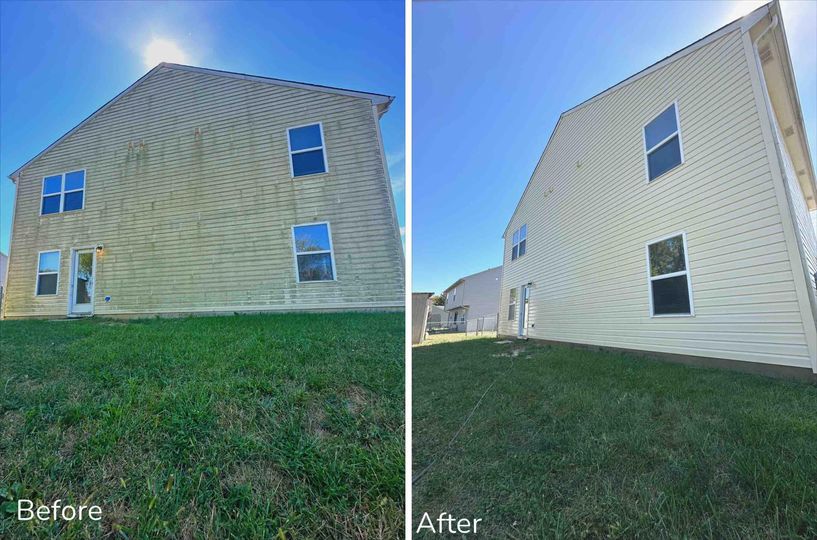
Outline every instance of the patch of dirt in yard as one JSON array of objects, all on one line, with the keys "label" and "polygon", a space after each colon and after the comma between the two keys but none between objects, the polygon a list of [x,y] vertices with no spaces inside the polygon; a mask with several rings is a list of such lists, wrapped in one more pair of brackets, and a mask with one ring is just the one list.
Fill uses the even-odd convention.
[{"label": "patch of dirt in yard", "polygon": [[326,414],[321,403],[310,405],[307,415],[307,425],[308,431],[320,439],[324,439],[330,436],[330,432],[325,428]]},{"label": "patch of dirt in yard", "polygon": [[61,460],[66,460],[70,458],[74,455],[74,451],[79,438],[76,429],[68,429],[63,431],[62,438],[62,443],[58,452],[58,454]]},{"label": "patch of dirt in yard", "polygon": [[196,508],[191,504],[184,507],[184,509],[180,510],[181,514],[185,516],[179,525],[179,536],[184,540],[190,540],[199,536],[199,526],[196,514]]},{"label": "patch of dirt in yard", "polygon": [[130,525],[132,520],[130,507],[123,502],[119,502],[112,506],[108,505],[102,516],[102,528],[105,532],[107,537],[111,537],[118,536],[122,527]]},{"label": "patch of dirt in yard", "polygon": [[4,439],[12,440],[16,434],[24,424],[24,415],[18,410],[8,410],[0,418],[2,418],[2,422],[0,422],[0,433]]},{"label": "patch of dirt in yard", "polygon": [[237,428],[240,431],[246,433],[254,430],[255,414],[253,407],[241,406],[235,403],[230,403],[218,408],[219,412],[216,421],[218,426],[224,431],[230,431]]},{"label": "patch of dirt in yard", "polygon": [[351,414],[356,415],[360,414],[364,408],[368,405],[370,400],[369,393],[364,389],[356,385],[352,385],[347,390],[347,400],[346,405],[347,409]]},{"label": "patch of dirt in yard", "polygon": [[285,494],[289,487],[288,477],[274,464],[253,462],[251,463],[243,463],[233,467],[226,471],[222,482],[223,487],[231,487],[243,485],[249,485],[256,496],[262,498],[275,497],[279,494]]},{"label": "patch of dirt in yard", "polygon": [[[516,358],[526,350],[523,348],[515,348],[506,352],[493,354],[492,357],[497,358],[503,357],[508,358]],[[530,356],[527,357],[530,358]]]}]

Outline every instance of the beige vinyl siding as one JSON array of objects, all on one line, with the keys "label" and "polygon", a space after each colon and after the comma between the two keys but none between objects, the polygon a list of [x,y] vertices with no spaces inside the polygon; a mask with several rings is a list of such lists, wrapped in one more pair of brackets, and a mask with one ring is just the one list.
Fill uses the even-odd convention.
[{"label": "beige vinyl siding", "polygon": [[[105,244],[104,254],[97,259],[95,314],[144,313],[254,309],[348,309],[402,307],[404,274],[402,252],[377,133],[377,118],[368,99],[162,68],[27,168],[20,179],[11,253],[7,316],[66,315],[71,247]],[[322,221],[331,223],[337,282],[297,283],[291,226]],[[291,178],[286,128],[322,122],[329,173]],[[39,217],[41,177],[78,168],[86,168],[85,210]],[[62,253],[59,295],[49,298],[33,297],[37,251],[58,248]]]},{"label": "beige vinyl siding", "polygon": [[[529,336],[534,338],[804,367],[811,366],[792,271],[740,32],[733,32],[605,96],[562,116],[506,231],[500,316],[502,334],[516,335],[517,321],[507,321],[509,289],[532,281]],[[680,231],[686,233],[695,316],[651,318],[645,243]],[[642,127],[677,99],[685,163],[647,184]],[[511,262],[511,231],[527,222],[527,255]]]}]

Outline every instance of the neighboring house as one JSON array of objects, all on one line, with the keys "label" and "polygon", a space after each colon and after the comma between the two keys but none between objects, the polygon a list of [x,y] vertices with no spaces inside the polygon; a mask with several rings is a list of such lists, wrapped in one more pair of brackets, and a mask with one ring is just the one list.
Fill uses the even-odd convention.
[{"label": "neighboring house", "polygon": [[793,374],[817,374],[817,303],[814,274],[817,269],[817,235],[808,213],[817,207],[817,190],[779,5],[775,1],[730,24],[562,114],[505,231],[500,334],[661,353],[680,360],[765,370],[771,365]]},{"label": "neighboring house", "polygon": [[403,309],[405,301],[403,253],[378,121],[393,101],[388,96],[193,67],[162,63],[11,175],[17,187],[5,314],[10,318],[85,315],[130,315],[295,310]]},{"label": "neighboring house", "polygon": [[431,304],[430,308],[427,323],[434,323],[438,324],[442,322],[447,319],[444,306]]},{"label": "neighboring house", "polygon": [[486,317],[496,317],[498,313],[502,267],[496,267],[484,271],[460,278],[443,292],[446,298],[444,309],[446,313],[446,322],[458,324],[470,320]]}]

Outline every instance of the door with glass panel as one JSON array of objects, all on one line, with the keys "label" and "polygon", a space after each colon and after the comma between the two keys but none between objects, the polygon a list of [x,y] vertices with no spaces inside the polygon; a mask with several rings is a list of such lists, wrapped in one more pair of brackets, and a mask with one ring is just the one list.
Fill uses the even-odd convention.
[{"label": "door with glass panel", "polygon": [[71,281],[70,313],[75,315],[92,314],[93,308],[94,275],[95,265],[95,254],[93,249],[89,250],[78,250],[74,252],[72,264]]}]

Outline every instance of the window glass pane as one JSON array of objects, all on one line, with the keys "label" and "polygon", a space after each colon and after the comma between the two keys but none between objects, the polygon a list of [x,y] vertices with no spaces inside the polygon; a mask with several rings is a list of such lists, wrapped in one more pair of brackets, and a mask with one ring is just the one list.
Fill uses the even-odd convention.
[{"label": "window glass pane", "polygon": [[302,150],[308,148],[322,147],[320,128],[318,124],[302,127],[289,130],[290,146],[290,150],[293,151]]},{"label": "window glass pane", "polygon": [[297,255],[299,278],[300,281],[310,281],[333,280],[333,274],[331,257],[328,252],[323,254],[317,254]]},{"label": "window glass pane", "polygon": [[73,192],[64,194],[64,204],[63,211],[67,211],[81,209],[83,204],[83,197],[84,191],[77,191]]},{"label": "window glass pane", "polygon": [[296,154],[292,154],[292,163],[294,176],[299,176],[325,172],[323,154],[323,150],[315,150]]},{"label": "window glass pane", "polygon": [[62,176],[46,176],[43,182],[43,195],[50,195],[53,193],[59,193],[62,188]]},{"label": "window glass pane", "polygon": [[295,244],[297,253],[313,251],[326,251],[330,250],[329,234],[327,225],[323,224],[317,224],[315,225],[308,225],[295,227]]},{"label": "window glass pane", "polygon": [[42,205],[42,214],[46,214],[57,213],[60,211],[60,195],[51,195],[43,198]]},{"label": "window glass pane", "polygon": [[528,226],[524,225],[520,228],[520,233],[519,237],[521,241],[522,240],[526,239],[526,233],[527,227]]},{"label": "window glass pane", "polygon": [[56,294],[57,288],[57,274],[46,274],[44,275],[39,275],[37,285],[37,295]]},{"label": "window glass pane", "polygon": [[677,277],[659,279],[652,281],[653,309],[655,315],[670,314],[690,314],[690,305],[688,293],[687,279],[687,275],[675,276]]},{"label": "window glass pane", "polygon": [[67,191],[76,189],[80,189],[84,188],[84,171],[78,171],[74,172],[66,173],[65,184],[65,190]]},{"label": "window glass pane", "polygon": [[652,180],[675,167],[681,163],[680,143],[677,135],[648,155],[649,180]]},{"label": "window glass pane", "polygon": [[76,304],[88,304],[91,300],[90,290],[91,284],[91,279],[93,272],[93,253],[82,253],[78,255],[76,279]]},{"label": "window glass pane", "polygon": [[62,181],[62,177],[58,175],[59,176],[52,176],[44,178],[43,189],[43,194],[47,195],[50,194],[59,193],[61,190]]},{"label": "window glass pane", "polygon": [[647,150],[651,149],[658,143],[666,138],[677,130],[675,108],[673,104],[652,121],[645,127],[645,138]]},{"label": "window glass pane", "polygon": [[53,252],[41,253],[39,256],[38,272],[59,272],[59,263],[60,255],[58,251]]},{"label": "window glass pane", "polygon": [[526,252],[526,240],[522,240],[519,244],[519,253],[518,253],[520,257],[524,255]]},{"label": "window glass pane", "polygon": [[514,245],[512,248],[512,260],[514,260],[518,258],[518,245]]},{"label": "window glass pane", "polygon": [[657,243],[649,245],[649,250],[650,276],[654,277],[666,274],[685,270],[685,260],[683,242],[683,237],[679,235]]},{"label": "window glass pane", "polygon": [[518,244],[519,240],[519,231],[518,229],[514,231],[513,235],[512,244]]}]

